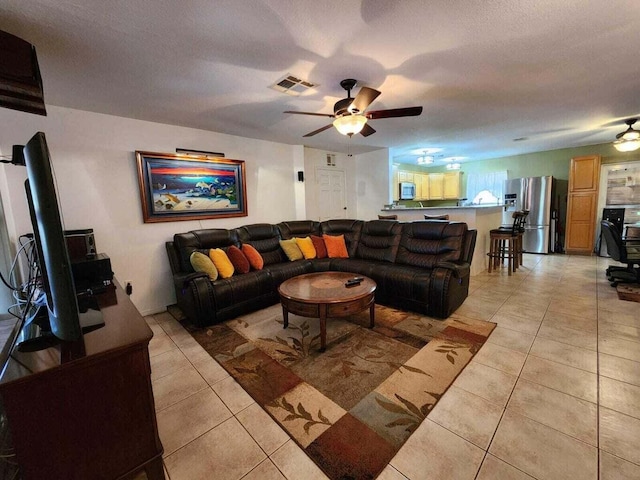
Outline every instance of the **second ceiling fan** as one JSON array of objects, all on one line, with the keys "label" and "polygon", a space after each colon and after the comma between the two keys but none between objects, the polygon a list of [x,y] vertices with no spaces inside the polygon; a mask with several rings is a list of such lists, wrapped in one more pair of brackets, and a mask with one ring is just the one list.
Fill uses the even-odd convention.
[{"label": "second ceiling fan", "polygon": [[356,132],[366,137],[376,132],[367,122],[369,120],[414,116],[422,114],[423,106],[418,106],[365,112],[366,108],[382,93],[369,87],[362,87],[355,98],[351,98],[351,91],[358,82],[354,79],[344,79],[339,83],[348,93],[347,97],[335,103],[333,114],[329,114],[295,111],[285,111],[284,113],[319,116],[332,118],[336,119],[332,123],[324,126],[303,136],[306,137],[313,136],[334,126],[341,133],[350,137]]}]

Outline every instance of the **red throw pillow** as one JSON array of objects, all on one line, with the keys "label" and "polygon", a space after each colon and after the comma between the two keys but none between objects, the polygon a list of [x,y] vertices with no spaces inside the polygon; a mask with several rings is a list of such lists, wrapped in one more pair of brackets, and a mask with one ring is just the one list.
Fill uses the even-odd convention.
[{"label": "red throw pillow", "polygon": [[252,245],[248,244],[242,244],[242,252],[246,257],[249,262],[251,267],[256,270],[260,270],[263,269],[264,261],[261,255]]},{"label": "red throw pillow", "polygon": [[313,245],[316,251],[316,258],[325,258],[328,256],[326,247],[323,238],[314,235],[310,235],[310,237],[313,243]]},{"label": "red throw pillow", "polygon": [[344,235],[334,236],[323,234],[323,239],[326,245],[327,253],[329,258],[348,258],[348,254],[344,237]]},{"label": "red throw pillow", "polygon": [[248,273],[250,270],[250,264],[247,258],[239,248],[235,246],[229,246],[226,252],[228,257],[235,269],[235,271],[241,274]]}]

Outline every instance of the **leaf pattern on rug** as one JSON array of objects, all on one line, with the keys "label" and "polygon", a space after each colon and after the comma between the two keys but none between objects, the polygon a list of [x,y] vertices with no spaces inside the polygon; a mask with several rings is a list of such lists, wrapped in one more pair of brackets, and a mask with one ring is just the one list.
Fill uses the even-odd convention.
[{"label": "leaf pattern on rug", "polygon": [[376,398],[376,402],[383,408],[389,412],[398,414],[401,416],[385,425],[387,428],[404,427],[406,432],[411,433],[421,424],[435,404],[439,401],[442,394],[438,393],[424,391],[435,400],[425,403],[420,407],[396,393],[395,396],[403,405],[400,405],[392,401]]},{"label": "leaf pattern on rug", "polygon": [[306,421],[303,427],[306,433],[309,434],[309,429],[315,425],[324,425],[331,426],[332,422],[322,414],[322,410],[319,408],[317,416],[319,420],[314,420],[312,415],[305,409],[302,403],[298,403],[297,407],[295,407],[285,399],[287,398],[283,396],[280,400],[276,399],[266,404],[265,406],[273,408],[280,408],[290,413],[282,420],[285,422],[297,420],[306,420]]},{"label": "leaf pattern on rug", "polygon": [[456,359],[458,356],[457,350],[468,350],[472,354],[477,353],[478,345],[453,342],[449,341],[441,346],[441,347],[435,350],[436,352],[445,354],[447,359],[452,365],[456,365]]},{"label": "leaf pattern on rug", "polygon": [[242,327],[244,328],[248,328],[249,327],[249,323],[244,320],[240,319],[236,319],[235,322],[236,323]]},{"label": "leaf pattern on rug", "polygon": [[[310,327],[309,322],[305,320],[300,325],[296,325],[290,322],[288,326],[287,331],[299,333],[299,338],[292,336],[286,337],[292,342],[290,343],[285,339],[277,335],[275,339],[267,337],[259,337],[259,340],[278,344],[281,348],[274,350],[285,357],[278,359],[283,362],[293,362],[308,357],[311,347],[318,343],[320,339],[320,334],[310,338]],[[275,318],[276,322],[283,325],[284,321],[279,318]]]},{"label": "leaf pattern on rug", "polygon": [[[401,371],[404,369],[411,372],[425,375],[431,377],[431,375],[420,369],[399,362],[383,358],[386,356],[393,356],[390,351],[373,342],[373,340],[368,338],[359,341],[354,345],[338,345],[334,348],[334,352],[326,356],[332,358],[336,358],[353,357],[372,364],[384,364],[393,369]],[[350,360],[342,359],[339,368],[335,368],[331,371],[337,375],[342,372],[344,378],[348,378],[353,372],[364,374],[373,374],[372,371],[362,368],[356,368],[357,364]],[[392,340],[384,336],[381,336],[375,340],[393,349],[395,344]],[[367,352],[374,351],[371,353]]]}]

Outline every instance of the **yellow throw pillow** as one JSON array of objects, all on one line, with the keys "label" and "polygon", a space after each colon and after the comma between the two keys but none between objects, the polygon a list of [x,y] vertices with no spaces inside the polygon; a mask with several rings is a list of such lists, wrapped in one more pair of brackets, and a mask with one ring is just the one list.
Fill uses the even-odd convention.
[{"label": "yellow throw pillow", "polygon": [[316,258],[316,251],[313,243],[310,237],[306,237],[302,238],[295,238],[296,243],[303,255],[305,259],[311,259]]},{"label": "yellow throw pillow", "polygon": [[288,240],[280,240],[279,242],[281,247],[284,251],[289,260],[292,261],[303,259],[303,255],[294,238]]},{"label": "yellow throw pillow", "polygon": [[348,258],[348,253],[345,242],[344,235],[335,236],[323,234],[323,238],[327,249],[328,257],[331,258]]},{"label": "yellow throw pillow", "polygon": [[234,267],[227,255],[223,250],[218,248],[214,249],[210,249],[209,254],[212,261],[218,271],[220,278],[227,278],[231,277],[234,273]]},{"label": "yellow throw pillow", "polygon": [[218,277],[218,271],[210,258],[202,253],[195,250],[190,256],[190,262],[193,268],[196,272],[200,272],[207,273],[211,281],[215,281]]}]

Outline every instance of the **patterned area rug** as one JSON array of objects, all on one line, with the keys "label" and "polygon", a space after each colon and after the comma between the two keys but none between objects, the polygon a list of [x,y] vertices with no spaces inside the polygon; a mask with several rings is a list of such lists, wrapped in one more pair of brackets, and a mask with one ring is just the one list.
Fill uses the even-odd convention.
[{"label": "patterned area rug", "polygon": [[427,415],[449,386],[487,339],[496,324],[482,321],[451,319],[443,321],[376,305],[376,327],[368,329],[368,311],[340,319],[327,319],[327,352],[320,353],[319,321],[289,314],[289,328],[284,330],[281,305],[273,306],[203,330],[185,325],[192,335],[288,433],[317,465],[332,479],[374,479]]},{"label": "patterned area rug", "polygon": [[620,284],[616,286],[619,299],[623,300],[636,302],[640,303],[640,284]]}]

